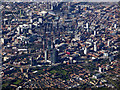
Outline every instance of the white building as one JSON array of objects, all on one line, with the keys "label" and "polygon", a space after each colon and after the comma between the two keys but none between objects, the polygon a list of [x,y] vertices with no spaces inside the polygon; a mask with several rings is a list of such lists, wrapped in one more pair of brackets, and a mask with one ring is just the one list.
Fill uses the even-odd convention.
[{"label": "white building", "polygon": [[48,59],[48,52],[49,51],[45,50],[45,61],[49,60]]},{"label": "white building", "polygon": [[1,42],[4,43],[5,39],[4,41],[4,38],[1,38]]},{"label": "white building", "polygon": [[94,30],[94,36],[96,36],[96,30]]},{"label": "white building", "polygon": [[86,25],[87,30],[89,27],[87,22]]},{"label": "white building", "polygon": [[84,51],[85,56],[87,53],[87,48],[85,46]]},{"label": "white building", "polygon": [[102,68],[100,66],[99,68],[99,72],[101,73],[102,72]]},{"label": "white building", "polygon": [[108,47],[110,44],[110,40],[108,40],[107,45]]},{"label": "white building", "polygon": [[95,41],[94,44],[94,51],[97,51],[97,46]]},{"label": "white building", "polygon": [[39,22],[42,23],[42,18],[39,18]]},{"label": "white building", "polygon": [[117,25],[115,23],[114,26],[115,30],[117,27]]}]

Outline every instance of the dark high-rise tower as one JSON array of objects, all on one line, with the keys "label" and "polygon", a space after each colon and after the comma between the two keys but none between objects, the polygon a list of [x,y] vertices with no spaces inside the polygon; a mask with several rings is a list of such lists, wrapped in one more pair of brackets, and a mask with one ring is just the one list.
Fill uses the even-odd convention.
[{"label": "dark high-rise tower", "polygon": [[57,62],[58,62],[58,51],[56,49],[52,49],[50,53],[51,53],[50,58],[50,59],[53,65],[54,64]]},{"label": "dark high-rise tower", "polygon": [[48,40],[48,50],[52,49],[51,48],[51,40]]},{"label": "dark high-rise tower", "polygon": [[33,66],[37,65],[37,61],[33,59],[33,57],[30,58],[31,62],[31,66]]},{"label": "dark high-rise tower", "polygon": [[79,13],[80,13],[81,7],[82,6],[78,6]]},{"label": "dark high-rise tower", "polygon": [[51,49],[54,49],[55,47],[55,43],[53,41],[51,44]]}]

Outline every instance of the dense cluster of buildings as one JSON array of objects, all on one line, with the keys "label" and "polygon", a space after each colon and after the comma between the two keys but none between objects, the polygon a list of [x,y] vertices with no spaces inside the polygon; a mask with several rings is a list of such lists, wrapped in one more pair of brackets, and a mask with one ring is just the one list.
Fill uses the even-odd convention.
[{"label": "dense cluster of buildings", "polygon": [[[114,69],[118,69],[119,63],[117,60],[119,45],[118,47],[119,42],[118,38],[120,37],[119,34],[120,31],[118,17],[119,9],[117,3],[107,3],[77,2],[78,3],[72,2],[56,2],[58,3],[52,2],[21,2],[17,3],[9,2],[2,2],[2,36],[1,40],[2,44],[2,67],[3,87],[8,87],[29,88],[29,86],[35,88],[39,87],[40,88],[50,87],[69,88],[79,87],[81,85],[85,86],[86,84],[90,87],[110,87],[115,88],[114,84],[101,84],[103,80],[103,82],[109,82],[103,78],[101,73],[110,73]],[[64,80],[60,78],[57,78],[57,74],[55,72],[53,75],[49,72],[50,70],[45,69],[41,70],[42,73],[39,72],[41,68],[46,67],[52,67],[52,66],[56,67],[60,65],[65,65],[64,68],[65,70],[67,66],[75,65],[79,66],[80,64],[82,69],[77,69],[75,73],[71,73],[68,80]],[[85,67],[89,67],[91,63],[96,66],[94,67],[93,72]],[[115,74],[119,77],[119,72]],[[69,73],[69,68],[66,72]],[[97,80],[90,79],[92,78]]]}]

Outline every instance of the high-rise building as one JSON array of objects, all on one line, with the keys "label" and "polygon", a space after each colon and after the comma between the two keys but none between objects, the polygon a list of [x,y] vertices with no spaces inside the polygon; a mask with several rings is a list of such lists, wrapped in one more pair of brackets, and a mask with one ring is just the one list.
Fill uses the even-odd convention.
[{"label": "high-rise building", "polygon": [[104,57],[108,57],[108,53],[106,52],[104,52]]},{"label": "high-rise building", "polygon": [[48,40],[48,50],[52,49],[51,48],[51,40]]},{"label": "high-rise building", "polygon": [[29,32],[31,35],[33,33],[32,30],[29,29],[28,33]]},{"label": "high-rise building", "polygon": [[45,50],[45,61],[49,60],[48,59],[48,50]]},{"label": "high-rise building", "polygon": [[43,50],[45,50],[45,43],[43,39]]},{"label": "high-rise building", "polygon": [[107,71],[109,69],[109,65],[107,65],[106,68]]},{"label": "high-rise building", "polygon": [[51,53],[50,58],[50,62],[51,60],[52,64],[56,64],[54,63],[58,62],[58,53],[57,49],[53,49],[49,52]]},{"label": "high-rise building", "polygon": [[37,61],[33,59],[33,57],[30,58],[31,62],[31,66],[33,66],[37,65]]},{"label": "high-rise building", "polygon": [[44,37],[43,42],[43,49],[44,51],[47,47],[46,40]]},{"label": "high-rise building", "polygon": [[96,36],[96,30],[94,30],[94,36]]},{"label": "high-rise building", "polygon": [[86,25],[87,30],[89,27],[87,22]]},{"label": "high-rise building", "polygon": [[20,15],[21,17],[21,12],[22,12],[20,8]]},{"label": "high-rise building", "polygon": [[110,62],[114,60],[114,56],[112,54],[109,58],[109,60]]},{"label": "high-rise building", "polygon": [[4,45],[5,39],[4,38],[1,38],[1,41]]},{"label": "high-rise building", "polygon": [[81,7],[82,6],[78,6],[79,13],[80,13]]},{"label": "high-rise building", "polygon": [[21,28],[19,27],[17,27],[18,34],[21,34]]},{"label": "high-rise building", "polygon": [[99,68],[99,72],[101,73],[102,72],[102,68],[100,66]]},{"label": "high-rise building", "polygon": [[30,19],[30,23],[33,23],[33,19]]},{"label": "high-rise building", "polygon": [[84,27],[88,30],[86,31],[89,32],[89,27],[88,23],[86,23],[86,27]]},{"label": "high-rise building", "polygon": [[114,24],[114,28],[117,28],[117,26],[118,25]]},{"label": "high-rise building", "polygon": [[51,10],[55,9],[54,8],[52,2],[51,5]]},{"label": "high-rise building", "polygon": [[43,22],[42,19],[43,18],[39,18],[38,20],[41,24]]},{"label": "high-rise building", "polygon": [[55,47],[54,41],[53,43],[52,41],[51,48],[52,49],[56,48]]},{"label": "high-rise building", "polygon": [[97,46],[95,41],[94,44],[94,51],[97,51]]},{"label": "high-rise building", "polygon": [[22,74],[23,72],[23,68],[20,68],[21,72]]},{"label": "high-rise building", "polygon": [[107,45],[108,47],[110,44],[110,40],[108,40]]},{"label": "high-rise building", "polygon": [[87,53],[87,48],[85,46],[84,51],[85,56]]},{"label": "high-rise building", "polygon": [[31,29],[32,28],[32,24],[29,24],[29,28]]},{"label": "high-rise building", "polygon": [[104,69],[106,68],[100,67],[99,66],[99,71],[100,73],[104,72]]}]

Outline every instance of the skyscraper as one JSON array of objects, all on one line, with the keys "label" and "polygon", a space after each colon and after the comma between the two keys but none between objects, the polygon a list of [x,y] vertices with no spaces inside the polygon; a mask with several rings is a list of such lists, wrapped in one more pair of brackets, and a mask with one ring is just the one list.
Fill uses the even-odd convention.
[{"label": "skyscraper", "polygon": [[94,30],[94,36],[96,36],[96,30]]},{"label": "skyscraper", "polygon": [[84,51],[85,56],[87,53],[87,48],[85,46]]},{"label": "skyscraper", "polygon": [[89,32],[89,26],[87,22],[86,25],[87,32]]},{"label": "skyscraper", "polygon": [[30,58],[31,62],[31,66],[33,66],[37,65],[37,61],[33,59],[33,57]]},{"label": "skyscraper", "polygon": [[49,60],[48,59],[48,50],[45,50],[45,61]]},{"label": "skyscraper", "polygon": [[48,40],[48,50],[52,49],[51,48],[51,40]]},{"label": "skyscraper", "polygon": [[52,49],[50,53],[51,53],[50,58],[50,62],[51,60],[52,64],[55,64],[58,60],[58,53],[57,49],[53,48],[55,49]]},{"label": "skyscraper", "polygon": [[44,51],[47,47],[46,38],[44,38],[43,41],[43,49]]},{"label": "skyscraper", "polygon": [[87,22],[86,25],[87,30],[89,27]]},{"label": "skyscraper", "polygon": [[117,28],[117,26],[118,25],[114,24],[114,28]]},{"label": "skyscraper", "polygon": [[108,40],[107,45],[108,47],[110,44],[110,40]]},{"label": "skyscraper", "polygon": [[97,51],[97,46],[95,41],[94,44],[94,51]]},{"label": "skyscraper", "polygon": [[51,48],[52,49],[56,48],[55,47],[54,41],[53,43],[52,41]]},{"label": "skyscraper", "polygon": [[99,68],[99,72],[101,73],[102,72],[102,68],[100,66]]},{"label": "skyscraper", "polygon": [[79,13],[80,13],[81,7],[82,6],[78,6]]}]

